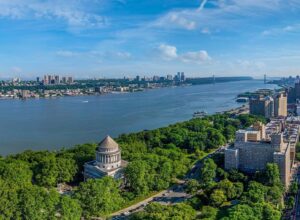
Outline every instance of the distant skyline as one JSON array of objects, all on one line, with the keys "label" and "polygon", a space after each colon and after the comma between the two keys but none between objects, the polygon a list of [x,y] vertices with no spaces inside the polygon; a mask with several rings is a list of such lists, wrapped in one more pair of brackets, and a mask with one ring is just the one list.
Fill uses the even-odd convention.
[{"label": "distant skyline", "polygon": [[187,76],[199,77],[212,76],[228,76],[247,75],[262,78],[264,74],[271,76],[284,76],[300,74],[300,1],[296,0],[176,0],[70,0],[66,1],[52,0],[0,0],[0,78],[20,77],[29,78],[50,74],[73,75],[77,78],[85,78],[100,77],[113,78],[126,76],[133,77],[137,75],[174,74],[178,71],[185,72]]}]

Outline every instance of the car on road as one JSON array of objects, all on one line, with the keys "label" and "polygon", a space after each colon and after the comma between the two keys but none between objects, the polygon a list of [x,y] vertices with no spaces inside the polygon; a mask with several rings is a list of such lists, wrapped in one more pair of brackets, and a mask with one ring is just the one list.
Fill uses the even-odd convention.
[{"label": "car on road", "polygon": [[124,216],[127,216],[131,214],[129,213],[131,212],[127,211],[121,214]]}]

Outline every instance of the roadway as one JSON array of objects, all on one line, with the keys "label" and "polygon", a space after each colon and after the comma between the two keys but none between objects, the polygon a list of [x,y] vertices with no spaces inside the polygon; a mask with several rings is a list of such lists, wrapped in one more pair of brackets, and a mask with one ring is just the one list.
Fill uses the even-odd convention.
[{"label": "roadway", "polygon": [[161,192],[138,203],[126,208],[112,214],[111,213],[112,220],[126,219],[129,217],[128,216],[136,212],[143,211],[145,207],[149,204],[153,202],[157,202],[161,204],[167,205],[171,205],[182,202],[192,197],[191,195],[186,193],[184,189],[187,182],[187,180],[196,178],[199,173],[202,166],[202,163],[205,159],[210,158],[215,154],[220,152],[224,150],[224,149],[228,147],[228,145],[221,147],[214,151],[195,163],[195,164],[192,168],[186,175],[184,179],[186,180],[182,181],[178,184],[174,185],[168,189]]}]

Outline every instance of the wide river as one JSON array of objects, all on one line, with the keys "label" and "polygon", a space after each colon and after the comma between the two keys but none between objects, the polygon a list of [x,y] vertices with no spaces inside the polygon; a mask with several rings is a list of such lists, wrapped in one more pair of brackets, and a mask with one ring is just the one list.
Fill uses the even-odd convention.
[{"label": "wide river", "polygon": [[0,100],[0,154],[4,155],[21,152],[27,149],[39,150],[44,149],[52,150],[72,146],[76,144],[91,142],[98,142],[107,134],[115,137],[120,134],[156,128],[168,125],[177,122],[191,119],[194,112],[200,110],[204,110],[210,113],[227,110],[241,105],[234,101],[237,94],[247,91],[253,91],[260,88],[275,88],[275,85],[264,85],[262,81],[252,80],[248,81],[233,82],[216,84],[148,90],[144,92],[121,94],[112,94],[100,96],[84,96],[43,99],[17,100]]}]

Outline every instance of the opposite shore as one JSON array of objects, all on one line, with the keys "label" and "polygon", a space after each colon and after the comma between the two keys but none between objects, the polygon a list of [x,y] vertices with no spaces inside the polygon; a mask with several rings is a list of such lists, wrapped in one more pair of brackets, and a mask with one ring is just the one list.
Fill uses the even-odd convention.
[{"label": "opposite shore", "polygon": [[179,80],[158,79],[154,81],[146,81],[134,80],[130,81],[125,79],[109,80],[80,80],[67,84],[61,84],[45,85],[39,82],[27,81],[15,83],[6,83],[4,82],[0,83],[0,99],[19,99],[42,98],[60,97],[69,96],[101,95],[112,93],[119,93],[140,92],[151,89],[156,89],[170,87],[186,86],[219,83],[249,80],[253,79],[250,77],[209,77],[207,78],[190,78]]}]

